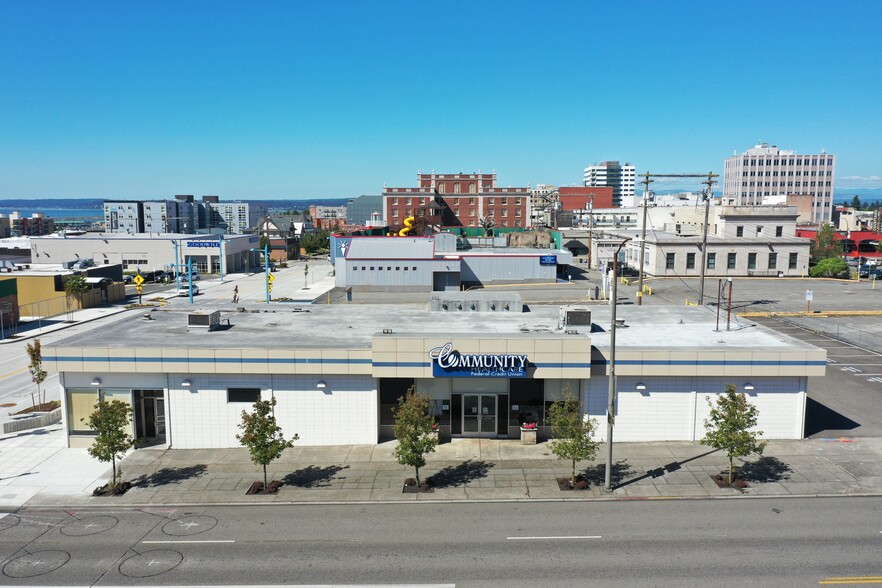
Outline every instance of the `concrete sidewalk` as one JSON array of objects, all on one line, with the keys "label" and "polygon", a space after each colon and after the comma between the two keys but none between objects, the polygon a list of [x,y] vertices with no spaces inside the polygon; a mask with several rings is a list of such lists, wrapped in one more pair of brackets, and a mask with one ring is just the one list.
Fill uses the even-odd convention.
[{"label": "concrete sidewalk", "polygon": [[569,475],[570,464],[556,460],[546,442],[526,447],[513,440],[459,439],[439,445],[420,477],[435,476],[433,493],[403,494],[403,479],[413,476],[413,469],[398,465],[393,458],[394,441],[377,445],[292,448],[270,466],[270,478],[285,481],[276,496],[246,496],[250,483],[263,478],[260,469],[251,463],[246,449],[200,450],[140,449],[129,454],[122,463],[124,478],[136,484],[126,495],[110,498],[93,498],[90,491],[109,479],[109,469],[88,457],[85,450],[62,448],[63,433],[57,428],[37,435],[43,447],[27,450],[28,436],[0,439],[0,503],[3,507],[151,505],[250,504],[258,502],[303,503],[426,501],[721,498],[761,496],[882,495],[882,439],[816,439],[770,442],[763,458],[748,459],[750,486],[742,490],[717,487],[710,476],[726,469],[726,455],[695,443],[621,443],[614,446],[613,493],[603,493],[605,447],[601,446],[597,462],[578,464],[593,483],[588,491],[560,491],[555,478]]}]

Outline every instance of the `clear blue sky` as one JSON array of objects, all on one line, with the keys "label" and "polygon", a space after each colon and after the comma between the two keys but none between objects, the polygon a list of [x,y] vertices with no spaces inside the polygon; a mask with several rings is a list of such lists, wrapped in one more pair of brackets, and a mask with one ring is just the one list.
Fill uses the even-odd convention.
[{"label": "clear blue sky", "polygon": [[502,2],[318,1],[248,2],[8,0],[0,2],[0,198],[81,197],[168,197],[181,193],[249,198],[341,197],[381,191],[383,185],[414,185],[416,171],[463,172],[496,170],[501,185],[578,184],[585,166],[604,159],[628,160],[642,172],[719,172],[726,156],[763,141],[808,154],[824,149],[838,156],[837,187],[882,187],[881,1],[840,2]]}]

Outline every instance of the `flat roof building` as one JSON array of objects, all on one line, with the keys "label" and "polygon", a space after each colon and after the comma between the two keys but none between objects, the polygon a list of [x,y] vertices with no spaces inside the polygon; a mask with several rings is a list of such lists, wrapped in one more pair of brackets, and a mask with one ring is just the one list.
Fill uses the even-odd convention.
[{"label": "flat roof building", "polygon": [[[93,438],[83,421],[99,398],[122,400],[135,406],[132,430],[137,439],[179,449],[237,447],[236,435],[241,412],[258,399],[276,398],[275,416],[286,434],[298,433],[302,445],[371,444],[392,437],[393,407],[409,386],[429,395],[444,437],[518,438],[521,424],[536,422],[543,437],[552,434],[546,421],[548,405],[569,390],[583,401],[587,416],[606,420],[610,347],[608,307],[534,306],[526,312],[513,303],[495,307],[437,303],[437,310],[399,305],[329,305],[233,313],[206,307],[200,314],[161,309],[43,346],[44,368],[60,373],[65,428],[70,446],[88,446]],[[714,330],[713,315],[700,308],[620,307],[618,316],[628,327],[617,329],[616,364],[618,383],[616,438],[621,441],[696,440],[703,436],[708,400],[724,392],[727,383],[747,392],[759,410],[759,427],[767,438],[801,439],[809,378],[825,374],[826,351],[756,324],[721,334]],[[230,322],[221,329],[210,328],[224,318]]]}]

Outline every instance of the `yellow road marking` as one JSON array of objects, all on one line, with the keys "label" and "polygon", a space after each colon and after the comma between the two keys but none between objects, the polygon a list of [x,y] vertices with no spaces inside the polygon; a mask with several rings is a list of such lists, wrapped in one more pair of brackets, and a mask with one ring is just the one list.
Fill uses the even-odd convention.
[{"label": "yellow road marking", "polygon": [[826,578],[825,580],[819,581],[819,584],[824,584],[828,585],[833,584],[837,585],[858,584],[882,584],[882,576],[857,576],[855,577],[836,577]]},{"label": "yellow road marking", "polygon": [[18,370],[16,370],[0,376],[0,380],[17,374],[28,370],[27,366]]}]

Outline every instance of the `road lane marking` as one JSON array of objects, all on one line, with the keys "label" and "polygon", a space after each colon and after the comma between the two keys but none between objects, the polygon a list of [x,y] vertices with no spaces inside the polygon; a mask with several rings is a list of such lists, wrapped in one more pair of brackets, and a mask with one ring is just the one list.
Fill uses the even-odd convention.
[{"label": "road lane marking", "polygon": [[149,544],[200,544],[235,543],[235,540],[145,540],[140,543]]},{"label": "road lane marking", "polygon": [[882,584],[882,576],[857,576],[855,577],[835,577],[827,578],[819,582],[819,584],[832,585],[878,584]]},{"label": "road lane marking", "polygon": [[0,376],[0,379],[4,379],[23,372],[27,371],[28,369],[27,367],[17,370],[13,371]]},{"label": "road lane marking", "polygon": [[506,537],[507,540],[560,540],[583,539],[601,539],[601,536],[533,536],[531,537]]}]

